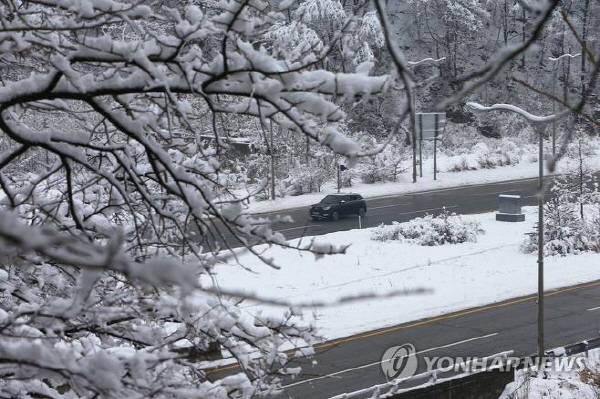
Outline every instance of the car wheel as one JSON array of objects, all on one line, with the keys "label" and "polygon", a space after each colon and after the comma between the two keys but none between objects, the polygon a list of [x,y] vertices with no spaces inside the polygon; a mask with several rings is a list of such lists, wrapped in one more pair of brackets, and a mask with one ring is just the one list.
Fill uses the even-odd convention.
[{"label": "car wheel", "polygon": [[310,220],[315,221],[319,220],[318,219],[317,217],[312,217],[311,215]]},{"label": "car wheel", "polygon": [[333,211],[335,212],[332,212],[331,216],[332,220],[337,221],[339,218],[339,213],[337,211]]},{"label": "car wheel", "polygon": [[364,217],[366,215],[366,211],[365,208],[361,208],[363,207],[359,208],[358,213],[359,216]]}]

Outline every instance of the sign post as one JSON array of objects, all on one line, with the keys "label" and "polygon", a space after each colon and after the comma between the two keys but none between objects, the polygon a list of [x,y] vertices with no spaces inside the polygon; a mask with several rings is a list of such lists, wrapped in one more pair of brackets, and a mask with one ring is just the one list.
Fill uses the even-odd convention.
[{"label": "sign post", "polygon": [[[433,170],[434,176],[434,180],[436,180],[437,174],[437,138],[438,134],[437,129],[435,133],[434,144],[434,172]],[[436,130],[438,125],[439,119],[439,115],[437,112],[435,115],[435,122]]]},{"label": "sign post", "polygon": [[422,114],[418,114],[418,122],[419,142],[419,164],[420,176],[422,179],[423,175],[423,171],[422,148],[422,133],[423,127],[422,118]]},{"label": "sign post", "polygon": [[442,137],[445,125],[445,113],[417,113],[418,123],[419,142],[420,162],[420,173],[422,177],[422,140],[433,140],[434,144],[434,180],[437,180],[437,140]]}]

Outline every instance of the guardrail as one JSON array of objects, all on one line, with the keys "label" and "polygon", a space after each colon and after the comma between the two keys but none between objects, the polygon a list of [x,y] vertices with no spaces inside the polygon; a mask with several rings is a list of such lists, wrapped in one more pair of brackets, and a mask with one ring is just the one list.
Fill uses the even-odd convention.
[{"label": "guardrail", "polygon": [[[387,398],[393,395],[408,391],[422,388],[451,379],[461,378],[476,373],[474,372],[465,372],[448,378],[438,379],[438,375],[444,373],[444,371],[436,370],[432,370],[409,377],[398,378],[388,382],[360,390],[331,397],[330,399],[348,399],[362,397],[368,395],[373,398]],[[477,362],[486,363],[495,359],[502,358],[503,362],[496,367],[504,365],[508,358],[515,352],[511,350],[484,357],[476,360]],[[400,389],[400,384],[411,383],[417,382],[421,380],[428,380],[424,384],[404,389]],[[456,368],[469,369],[473,361],[468,361],[456,366]]]},{"label": "guardrail", "polygon": [[[397,395],[411,391],[422,389],[451,380],[456,380],[481,373],[476,371],[471,371],[453,375],[446,378],[438,378],[444,373],[448,373],[448,371],[432,370],[409,377],[398,378],[388,382],[352,392],[334,396],[328,399],[354,399],[375,398],[380,399],[391,398]],[[585,352],[586,356],[589,350],[593,349],[600,348],[600,338],[594,338],[577,343],[546,351],[547,356],[552,357],[556,357],[569,356]],[[503,358],[500,364],[493,363],[495,368],[500,368],[507,365],[508,358],[515,352],[511,350],[499,353],[485,357],[462,363],[452,368],[456,370],[471,370],[470,364],[474,361],[486,364],[494,359]],[[400,385],[411,383],[413,384],[420,381],[424,381],[424,383],[414,386],[404,388]],[[520,370],[528,363],[520,361],[513,369]],[[532,355],[524,358],[536,359],[537,355]]]}]

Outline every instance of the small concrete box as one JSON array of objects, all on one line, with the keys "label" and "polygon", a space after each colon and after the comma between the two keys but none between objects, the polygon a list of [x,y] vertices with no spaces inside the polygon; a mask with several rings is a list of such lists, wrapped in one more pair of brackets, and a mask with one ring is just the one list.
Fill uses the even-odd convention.
[{"label": "small concrete box", "polygon": [[521,211],[521,207],[520,203],[521,197],[518,195],[499,195],[499,210],[496,216],[496,221],[520,222],[525,220],[525,216]]}]

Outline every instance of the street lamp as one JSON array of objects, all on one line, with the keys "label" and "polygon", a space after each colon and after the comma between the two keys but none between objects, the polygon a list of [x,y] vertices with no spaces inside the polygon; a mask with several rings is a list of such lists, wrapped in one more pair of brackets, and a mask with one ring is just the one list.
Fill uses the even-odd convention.
[{"label": "street lamp", "polygon": [[540,358],[544,356],[544,269],[544,215],[543,208],[544,200],[543,167],[543,137],[547,124],[567,114],[571,110],[567,109],[557,113],[544,117],[533,115],[515,106],[508,104],[496,104],[490,107],[486,107],[474,102],[468,102],[467,106],[478,112],[503,111],[507,111],[515,113],[523,117],[534,129],[539,137],[539,182],[538,205],[538,305],[538,338],[538,354]]},{"label": "street lamp", "polygon": [[[417,182],[416,181],[416,142],[417,138],[416,129],[416,125],[412,132],[413,160],[413,183]],[[407,66],[415,66],[420,64],[429,62],[436,63],[440,62],[446,59],[446,56],[438,59],[430,58],[425,58],[418,61],[407,61]],[[416,85],[413,94],[413,102],[412,106],[414,115],[417,111],[417,96]],[[419,145],[419,173],[420,177],[423,177],[422,168],[422,159],[421,142]]]},{"label": "street lamp", "polygon": [[[556,97],[555,88],[556,84],[557,66],[557,62],[563,58],[574,58],[581,55],[581,53],[579,53],[572,55],[568,53],[555,58],[556,57],[549,57],[550,60],[554,62],[553,70],[552,89],[552,93],[553,97]],[[556,153],[556,133],[555,122],[553,119],[552,126],[552,154],[555,155]],[[553,115],[556,111],[556,103],[555,99],[552,99],[553,111]],[[568,74],[566,79],[568,80]],[[566,97],[564,100],[566,101]]]}]

